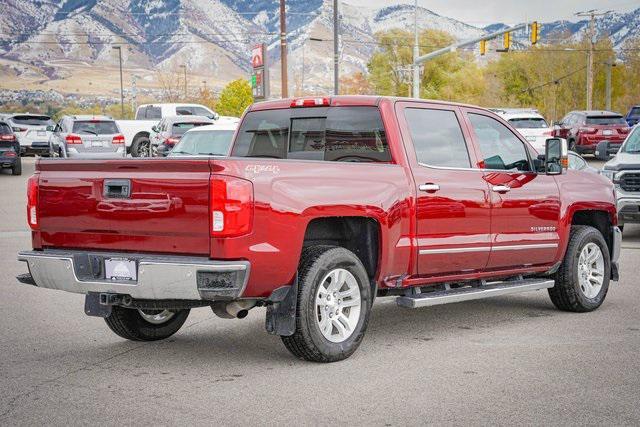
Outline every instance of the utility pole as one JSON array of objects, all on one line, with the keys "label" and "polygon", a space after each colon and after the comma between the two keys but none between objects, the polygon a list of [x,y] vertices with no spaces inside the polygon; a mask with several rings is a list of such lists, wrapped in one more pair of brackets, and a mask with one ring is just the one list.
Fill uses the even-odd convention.
[{"label": "utility pole", "polygon": [[135,113],[137,109],[137,80],[138,76],[133,74],[132,79],[131,99],[133,115]]},{"label": "utility pole", "polygon": [[185,64],[183,64],[178,67],[183,68],[184,72],[184,99],[186,102],[187,98],[187,68]]},{"label": "utility pole", "polygon": [[418,10],[418,2],[419,1],[415,0],[414,7],[414,37],[413,56],[413,60],[412,69],[413,73],[412,96],[416,99],[420,97],[420,89],[419,85],[420,73],[420,66],[416,63],[419,56],[419,40],[417,20]]},{"label": "utility pole", "polygon": [[605,73],[606,78],[605,95],[605,101],[606,105],[605,108],[607,111],[611,111],[612,105],[611,107],[612,101],[612,68],[616,66],[615,60],[611,61],[607,61],[603,64],[606,66]]},{"label": "utility pole", "polygon": [[280,0],[280,39],[281,61],[281,98],[288,98],[288,78],[287,55],[286,27],[286,17],[285,0]]},{"label": "utility pole", "polygon": [[339,35],[339,15],[338,6],[339,0],[333,0],[333,10],[334,50],[334,96],[339,94]]},{"label": "utility pole", "polygon": [[122,60],[122,53],[121,46],[113,46],[113,50],[114,49],[118,51],[119,62],[120,84],[121,109],[121,118],[125,119],[124,118],[124,103],[123,82]]},{"label": "utility pole", "polygon": [[594,49],[596,41],[595,24],[596,17],[607,15],[612,12],[611,10],[603,12],[600,12],[595,9],[576,13],[575,15],[579,17],[590,17],[589,30],[589,47],[587,61],[587,79],[586,96],[587,110],[592,110],[593,106],[593,79],[594,81],[593,65]]}]

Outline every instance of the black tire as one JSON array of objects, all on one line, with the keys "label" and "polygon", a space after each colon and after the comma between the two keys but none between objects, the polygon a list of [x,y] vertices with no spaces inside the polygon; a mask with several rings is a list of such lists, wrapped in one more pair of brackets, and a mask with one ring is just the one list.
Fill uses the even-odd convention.
[{"label": "black tire", "polygon": [[[296,315],[296,327],[293,335],[281,337],[285,346],[292,354],[301,359],[316,362],[334,362],[346,359],[353,354],[362,341],[368,324],[371,305],[371,290],[368,276],[366,271],[358,257],[350,251],[341,247],[320,245],[304,248],[301,258],[298,271],[298,293]],[[322,333],[316,319],[317,315],[315,301],[317,291],[322,281],[329,272],[337,268],[342,268],[350,272],[355,278],[359,288],[361,301],[359,319],[356,326],[350,336],[342,342],[336,343],[329,341]]]},{"label": "black tire", "polygon": [[605,161],[609,160],[611,156],[609,154],[609,143],[605,141],[601,141],[603,142],[598,143],[595,150],[594,155],[598,160]]},{"label": "black tire", "polygon": [[[611,267],[609,249],[601,233],[595,228],[588,226],[572,226],[567,251],[560,267],[555,276],[555,286],[547,290],[551,300],[557,308],[564,311],[579,312],[587,312],[595,310],[604,302],[609,286]],[[604,274],[602,286],[598,294],[593,298],[588,298],[581,289],[579,279],[578,259],[582,250],[589,243],[594,243],[599,247],[604,259]]]},{"label": "black tire", "polygon": [[12,168],[12,175],[17,176],[21,175],[22,173],[22,167],[21,158],[18,157],[17,161]]},{"label": "black tire", "polygon": [[148,154],[145,155],[145,150],[148,152],[150,145],[150,140],[146,137],[139,137],[134,140],[130,149],[132,157],[148,157]]},{"label": "black tire", "polygon": [[[576,144],[575,140],[571,139],[568,142],[569,150],[571,151],[578,152],[576,148]],[[578,154],[580,154],[579,152]]]},{"label": "black tire", "polygon": [[154,324],[147,321],[140,314],[137,309],[132,309],[114,306],[110,315],[105,318],[105,322],[111,330],[119,336],[126,339],[134,341],[153,341],[165,339],[176,333],[182,326],[185,322],[189,314],[190,309],[176,310],[174,315],[162,324]]}]

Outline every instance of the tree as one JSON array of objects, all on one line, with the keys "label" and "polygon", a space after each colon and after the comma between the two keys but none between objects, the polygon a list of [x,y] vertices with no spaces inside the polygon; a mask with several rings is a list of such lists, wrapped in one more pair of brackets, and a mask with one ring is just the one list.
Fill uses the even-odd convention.
[{"label": "tree", "polygon": [[217,104],[217,112],[222,115],[239,117],[249,105],[253,103],[252,89],[248,81],[243,79],[238,79],[231,82],[225,86],[221,93],[220,98]]},{"label": "tree", "polygon": [[350,76],[341,79],[341,93],[348,95],[371,95],[374,93],[371,85],[366,76],[361,72],[357,72]]}]

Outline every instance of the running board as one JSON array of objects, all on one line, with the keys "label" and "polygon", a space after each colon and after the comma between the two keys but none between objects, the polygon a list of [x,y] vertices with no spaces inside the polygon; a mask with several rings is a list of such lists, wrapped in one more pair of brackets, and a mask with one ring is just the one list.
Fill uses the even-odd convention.
[{"label": "running board", "polygon": [[399,297],[395,300],[399,306],[409,308],[416,308],[481,299],[490,297],[506,295],[551,288],[554,286],[554,280],[542,279],[537,278],[535,279],[527,279],[515,281],[493,282],[484,285],[473,287],[456,288],[447,290],[422,293]]}]

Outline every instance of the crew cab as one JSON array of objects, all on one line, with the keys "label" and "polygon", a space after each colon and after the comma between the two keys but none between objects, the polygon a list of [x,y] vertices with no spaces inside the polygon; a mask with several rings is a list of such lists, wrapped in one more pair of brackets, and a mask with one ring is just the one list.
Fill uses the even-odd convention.
[{"label": "crew cab", "polygon": [[598,159],[608,160],[610,155],[615,154],[625,139],[630,129],[622,115],[608,111],[573,111],[566,115],[554,128],[554,136],[567,139],[570,149],[580,154],[594,154]]},{"label": "crew cab", "polygon": [[[32,249],[18,254],[29,270],[17,280],[35,286],[85,294],[85,313],[103,317],[113,332],[126,339],[147,341],[166,338],[179,330],[193,307],[211,307],[220,318],[242,318],[254,307],[266,307],[266,330],[279,336],[294,356],[311,361],[330,362],[348,358],[362,342],[375,297],[395,297],[400,307],[415,308],[548,288],[552,303],[562,311],[589,312],[603,304],[611,280],[617,280],[621,238],[612,183],[600,175],[567,170],[567,146],[561,139],[548,139],[544,155],[538,155],[515,129],[490,111],[469,105],[388,97],[338,96],[271,101],[254,104],[246,110],[235,136],[230,157],[205,156],[93,161],[68,159],[40,160],[28,184],[27,218],[32,231]],[[181,206],[149,212],[145,200],[149,196]]]}]

